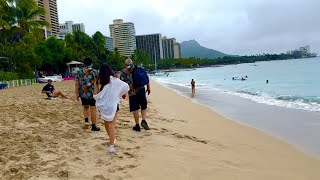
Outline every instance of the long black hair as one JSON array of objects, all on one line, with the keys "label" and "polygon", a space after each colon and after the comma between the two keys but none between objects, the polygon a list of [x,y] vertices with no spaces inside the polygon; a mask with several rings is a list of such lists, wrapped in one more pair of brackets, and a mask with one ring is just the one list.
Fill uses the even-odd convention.
[{"label": "long black hair", "polygon": [[100,68],[99,73],[99,83],[101,84],[101,88],[102,90],[103,86],[108,85],[106,84],[110,83],[110,76],[114,76],[113,70],[112,69],[107,63],[103,63]]}]

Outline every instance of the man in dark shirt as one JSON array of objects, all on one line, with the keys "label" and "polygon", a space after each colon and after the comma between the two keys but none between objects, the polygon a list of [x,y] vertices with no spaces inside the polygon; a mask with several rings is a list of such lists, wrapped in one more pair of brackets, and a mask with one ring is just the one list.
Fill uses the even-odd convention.
[{"label": "man in dark shirt", "polygon": [[50,78],[48,81],[48,84],[43,87],[42,92],[42,93],[46,93],[46,94],[48,97],[48,99],[55,98],[60,96],[67,99],[67,97],[60,91],[55,91],[55,89],[53,85],[52,86],[52,81]]},{"label": "man in dark shirt", "polygon": [[139,123],[139,111],[141,108],[141,114],[142,118],[141,125],[145,130],[150,130],[146,120],[146,116],[147,103],[146,92],[147,92],[149,96],[150,92],[151,92],[149,83],[147,83],[147,89],[145,89],[145,86],[138,87],[134,87],[133,80],[134,80],[133,73],[135,68],[137,68],[133,65],[133,61],[131,59],[127,59],[125,62],[126,69],[122,70],[120,76],[120,80],[124,81],[125,82],[129,84],[130,89],[128,93],[129,97],[129,106],[130,112],[133,112],[134,119],[136,124],[133,128],[133,130],[137,131],[141,131],[141,129]]},{"label": "man in dark shirt", "polygon": [[91,113],[91,120],[92,122],[91,131],[100,131],[100,129],[96,124],[96,108],[95,104],[96,102],[94,98],[93,97],[94,91],[96,87],[94,85],[98,76],[98,71],[92,68],[93,64],[93,60],[90,58],[86,58],[85,57],[84,62],[85,67],[77,72],[77,75],[75,79],[75,92],[77,102],[81,99],[82,104],[83,108],[83,112],[85,121],[84,129],[88,129],[89,127],[89,116]]}]

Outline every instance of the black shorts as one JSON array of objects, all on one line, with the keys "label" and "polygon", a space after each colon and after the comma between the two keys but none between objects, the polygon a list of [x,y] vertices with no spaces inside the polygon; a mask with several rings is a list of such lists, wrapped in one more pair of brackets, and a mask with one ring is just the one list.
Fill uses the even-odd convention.
[{"label": "black shorts", "polygon": [[130,96],[129,97],[129,102],[130,112],[132,112],[140,109],[142,110],[146,110],[147,108],[147,101],[146,97],[145,88],[141,88],[137,93],[136,91],[136,95]]},{"label": "black shorts", "polygon": [[81,98],[82,104],[82,106],[95,106],[96,101],[94,100],[96,99],[90,98],[92,99]]}]

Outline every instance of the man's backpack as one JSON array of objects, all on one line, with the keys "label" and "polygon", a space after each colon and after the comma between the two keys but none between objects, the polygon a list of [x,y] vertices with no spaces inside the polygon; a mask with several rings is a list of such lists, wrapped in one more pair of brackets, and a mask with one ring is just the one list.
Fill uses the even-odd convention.
[{"label": "man's backpack", "polygon": [[141,87],[147,85],[149,82],[149,78],[146,71],[145,70],[145,69],[138,67],[136,68],[134,68],[133,74],[132,79],[133,77],[133,83],[134,87]]}]

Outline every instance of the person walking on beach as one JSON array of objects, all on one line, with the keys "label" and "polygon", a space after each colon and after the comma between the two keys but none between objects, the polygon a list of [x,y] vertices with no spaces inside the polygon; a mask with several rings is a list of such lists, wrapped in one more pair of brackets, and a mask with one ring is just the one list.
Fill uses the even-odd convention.
[{"label": "person walking on beach", "polygon": [[84,62],[85,67],[77,72],[77,75],[75,79],[75,90],[76,100],[78,101],[81,99],[82,104],[83,108],[83,112],[85,123],[84,129],[88,129],[89,127],[89,109],[91,113],[91,117],[92,125],[91,131],[100,131],[100,128],[96,126],[96,113],[95,100],[93,97],[95,87],[94,84],[96,80],[97,76],[97,70],[96,70],[92,68],[93,62],[91,58],[86,58],[85,57]]},{"label": "person walking on beach", "polygon": [[191,82],[192,92],[192,96],[196,95],[195,94],[195,82],[193,78]]},{"label": "person walking on beach", "polygon": [[55,91],[55,89],[53,85],[52,84],[53,81],[50,78],[48,81],[48,84],[43,87],[42,92],[42,93],[46,93],[46,94],[49,100],[50,99],[55,98],[61,96],[63,98],[67,99],[67,97],[60,91]]},{"label": "person walking on beach", "polygon": [[[137,131],[141,131],[141,129],[139,123],[139,109],[141,109],[141,114],[142,118],[141,125],[145,130],[149,130],[150,129],[146,120],[146,112],[147,106],[146,91],[149,95],[151,91],[150,88],[149,78],[147,74],[144,69],[140,67],[134,67],[133,62],[130,58],[125,61],[125,66],[126,68],[121,72],[120,76],[120,80],[124,81],[125,82],[129,84],[130,89],[128,93],[129,97],[129,104],[130,112],[133,112],[134,119],[136,124],[133,128],[133,130]],[[145,84],[147,87],[147,89],[145,89]]]},{"label": "person walking on beach", "polygon": [[[100,68],[98,81],[95,81],[94,99],[96,100],[96,106],[101,115],[101,119],[104,119],[105,128],[109,137],[109,153],[113,155],[116,151],[115,146],[114,148],[116,129],[116,122],[119,109],[119,98],[124,95],[130,90],[128,84],[113,76],[115,76],[111,68],[108,64],[103,64]],[[102,85],[98,94],[98,84]]]}]

